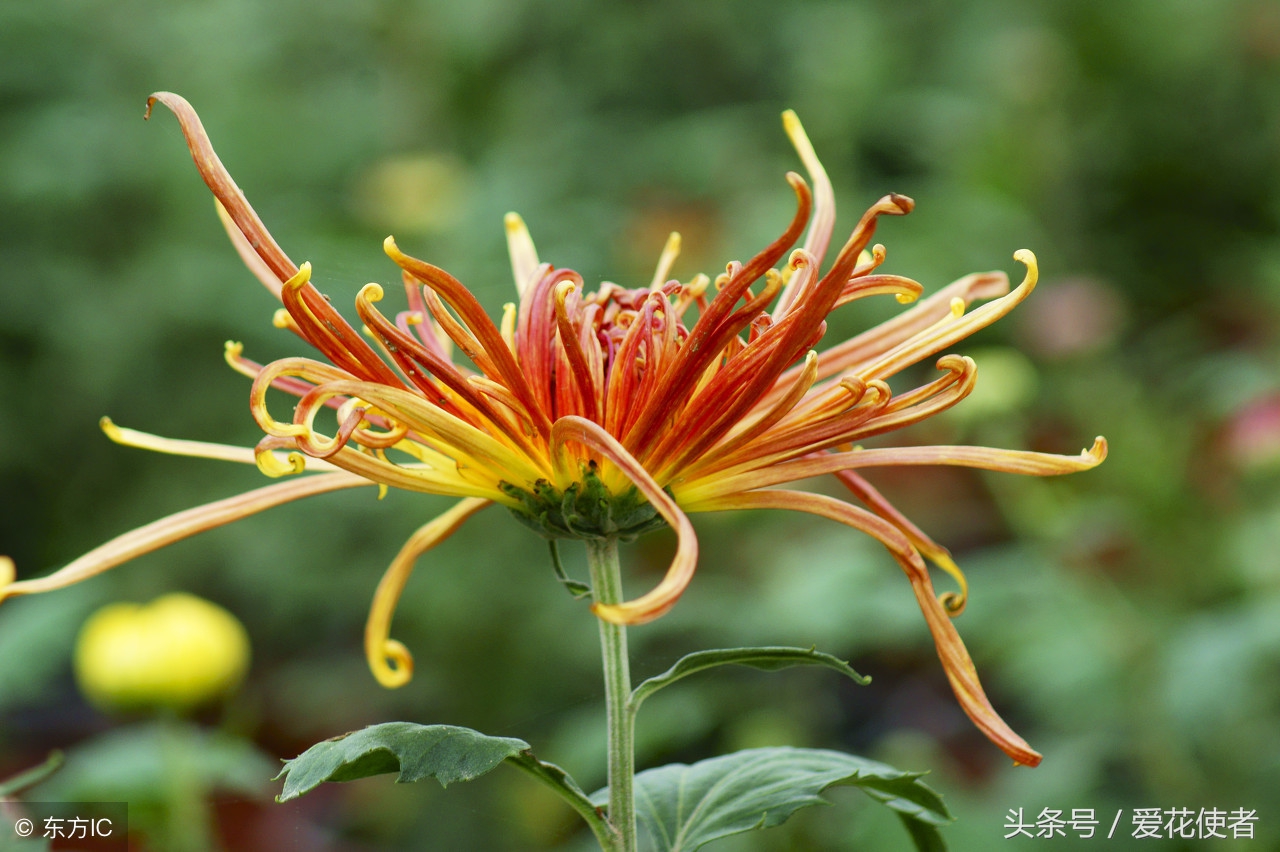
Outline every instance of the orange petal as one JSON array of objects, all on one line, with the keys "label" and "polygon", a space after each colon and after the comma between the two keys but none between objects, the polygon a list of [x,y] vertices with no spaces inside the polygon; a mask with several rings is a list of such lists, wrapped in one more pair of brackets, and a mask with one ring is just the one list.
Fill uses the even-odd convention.
[{"label": "orange petal", "polygon": [[708,504],[704,510],[753,509],[773,508],[794,510],[826,517],[867,533],[882,543],[896,559],[908,577],[934,640],[938,654],[953,690],[963,710],[980,730],[1019,765],[1036,766],[1042,758],[1000,718],[986,697],[969,654],[941,603],[936,598],[926,565],[900,530],[884,519],[832,497],[795,491],[760,491],[720,498]]},{"label": "orange petal", "polygon": [[696,536],[687,516],[619,442],[598,425],[578,416],[567,416],[557,420],[553,426],[551,438],[553,450],[560,457],[560,464],[567,464],[565,443],[575,441],[586,446],[610,461],[634,484],[676,532],[678,539],[676,553],[663,579],[658,586],[640,598],[617,604],[593,604],[592,610],[600,619],[617,624],[641,624],[657,618],[669,611],[687,587],[695,571],[698,553]]},{"label": "orange petal", "polygon": [[848,452],[816,455],[717,480],[713,474],[694,491],[681,492],[681,504],[688,507],[691,501],[700,502],[708,496],[757,489],[840,471],[870,467],[939,465],[969,467],[1031,476],[1057,476],[1091,469],[1104,461],[1107,455],[1107,441],[1098,435],[1092,447],[1075,456],[971,446],[924,446],[875,449],[858,449]]},{"label": "orange petal", "polygon": [[168,92],[155,92],[148,98],[144,118],[149,119],[154,103],[159,102],[171,110],[177,118],[193,159],[203,179],[252,248],[278,280],[283,282],[296,274],[297,268],[275,241],[217,156],[194,108],[181,96]]},{"label": "orange petal", "polygon": [[852,470],[836,471],[834,476],[873,512],[896,526],[922,555],[950,575],[958,584],[959,592],[946,592],[938,597],[950,616],[955,617],[963,612],[967,603],[968,584],[963,572],[953,560],[949,551],[934,541],[895,507],[870,483]]}]

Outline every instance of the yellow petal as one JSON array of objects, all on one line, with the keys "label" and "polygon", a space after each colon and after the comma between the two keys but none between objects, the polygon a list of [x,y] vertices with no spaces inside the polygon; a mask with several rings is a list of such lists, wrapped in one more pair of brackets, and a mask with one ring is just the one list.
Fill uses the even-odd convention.
[{"label": "yellow petal", "polygon": [[662,581],[650,592],[634,600],[617,604],[593,604],[592,611],[603,620],[617,624],[640,624],[660,617],[674,605],[691,580],[696,567],[698,550],[696,535],[686,515],[621,444],[597,424],[577,416],[567,416],[556,421],[552,430],[552,446],[562,465],[568,465],[566,442],[573,441],[582,444],[612,462],[640,491],[677,533],[677,551]]},{"label": "yellow petal", "polygon": [[372,672],[381,685],[388,688],[397,688],[406,684],[413,676],[413,656],[402,643],[389,638],[390,625],[399,599],[418,558],[453,534],[469,517],[490,504],[489,500],[469,498],[461,501],[450,509],[418,529],[403,546],[386,571],[376,590],[365,630],[365,647],[367,659]]},{"label": "yellow petal", "polygon": [[60,589],[82,581],[139,556],[201,532],[221,526],[281,504],[306,497],[337,490],[375,484],[367,480],[344,472],[318,475],[268,486],[171,515],[128,532],[83,555],[56,572],[45,577],[0,585],[0,602],[5,598]]}]

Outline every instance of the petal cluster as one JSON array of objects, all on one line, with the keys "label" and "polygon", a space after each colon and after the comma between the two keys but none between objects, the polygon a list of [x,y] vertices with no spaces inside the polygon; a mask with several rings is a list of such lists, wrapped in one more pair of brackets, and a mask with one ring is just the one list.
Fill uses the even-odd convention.
[{"label": "petal cluster", "polygon": [[[159,92],[150,98],[173,111],[235,247],[249,268],[282,302],[275,323],[305,339],[323,358],[293,357],[258,365],[229,342],[227,362],[253,380],[249,407],[265,436],[253,451],[157,438],[103,423],[113,440],[157,450],[254,462],[268,476],[296,478],[168,518],[127,534],[44,579],[17,581],[0,575],[0,598],[65,586],[184,536],[308,494],[367,484],[460,497],[456,506],[413,533],[378,586],[366,633],[366,653],[378,681],[396,687],[411,677],[412,656],[388,634],[395,606],[416,560],[489,504],[500,504],[548,538],[627,538],[664,523],[677,533],[677,550],[660,585],[632,601],[592,607],[600,619],[639,624],[668,612],[689,583],[697,562],[697,541],[688,513],[737,509],[788,509],[822,516],[863,531],[882,543],[907,575],[960,704],[981,730],[1019,763],[1033,765],[1041,758],[994,712],[951,619],[962,610],[968,587],[950,555],[894,508],[860,473],[861,469],[895,465],[955,465],[1042,476],[1087,469],[1106,457],[1103,439],[1077,457],[951,445],[862,448],[860,442],[919,422],[958,403],[974,388],[976,365],[967,357],[942,353],[935,380],[895,393],[888,380],[999,319],[1029,295],[1038,280],[1034,255],[1016,252],[1027,273],[1012,291],[1003,272],[969,275],[923,300],[918,282],[879,271],[886,250],[872,241],[880,216],[910,213],[912,199],[890,193],[865,212],[828,264],[836,212],[831,184],[796,116],[788,111],[783,123],[814,184],[787,174],[797,211],[779,237],[746,262],[731,262],[715,279],[699,274],[685,282],[669,277],[681,245],[673,233],[649,285],[630,289],[606,282],[590,292],[577,272],[542,263],[522,220],[509,213],[506,227],[517,296],[495,323],[468,289],[446,271],[407,254],[388,236],[383,249],[400,270],[405,309],[390,315],[381,311],[384,287],[368,283],[354,300],[362,328],[352,326],[312,284],[310,264],[296,265],[277,244],[216,156],[197,115],[182,97]],[[820,347],[831,312],[855,299],[886,294],[911,307],[890,321],[834,345]],[[848,489],[849,501],[777,486],[829,473]],[[960,590],[937,596],[927,562],[954,576]],[[274,390],[294,399],[283,414]],[[454,361],[457,350],[475,369]]]}]

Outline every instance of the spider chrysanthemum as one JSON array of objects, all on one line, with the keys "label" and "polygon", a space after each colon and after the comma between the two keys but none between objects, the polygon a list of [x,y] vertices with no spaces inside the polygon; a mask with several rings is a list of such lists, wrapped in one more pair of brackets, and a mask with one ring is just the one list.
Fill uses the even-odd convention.
[{"label": "spider chrysanthemum", "polygon": [[[370,665],[380,683],[396,687],[411,677],[412,657],[388,635],[394,608],[416,559],[487,505],[499,504],[547,538],[627,538],[666,524],[677,533],[677,550],[661,583],[639,598],[613,605],[593,604],[595,615],[612,622],[638,625],[673,607],[693,576],[699,554],[689,513],[741,509],[789,509],[826,517],[867,533],[882,543],[906,573],[961,707],[987,736],[1020,764],[1035,765],[1041,758],[992,709],[951,619],[965,606],[966,581],[947,553],[892,506],[859,472],[867,468],[903,465],[956,465],[1032,475],[1054,475],[1091,468],[1106,456],[1103,439],[1076,457],[958,445],[861,448],[859,442],[917,423],[958,403],[974,388],[976,365],[966,356],[943,354],[935,381],[895,393],[886,380],[1002,318],[1031,292],[1038,278],[1035,257],[1025,249],[1014,255],[1027,268],[1023,282],[1011,291],[1004,273],[970,274],[922,300],[918,282],[878,271],[886,253],[871,242],[879,216],[909,213],[913,201],[891,193],[867,210],[823,272],[835,218],[832,187],[796,116],[788,111],[782,120],[815,188],[792,172],[787,177],[797,199],[796,214],[779,238],[744,263],[733,261],[715,278],[670,279],[680,240],[672,234],[650,285],[627,289],[607,282],[590,292],[577,272],[541,263],[523,221],[511,213],[505,223],[518,298],[495,324],[468,289],[444,270],[405,254],[389,236],[384,249],[402,271],[407,308],[390,317],[379,310],[384,288],[368,283],[354,300],[364,333],[349,324],[310,282],[310,265],[296,265],[278,246],[219,161],[193,108],[176,94],[152,96],[174,112],[236,248],[250,269],[283,302],[275,323],[298,334],[328,360],[294,356],[259,366],[228,343],[227,361],[253,379],[249,408],[267,437],[251,450],[164,439],[102,423],[113,440],[164,451],[256,462],[266,475],[294,478],[156,521],[98,548],[48,577],[14,582],[12,562],[0,562],[0,598],[60,588],[186,536],[304,496],[369,484],[460,497],[459,503],[415,532],[395,558],[376,591],[364,641]],[[851,301],[880,293],[914,305],[894,319],[819,351],[830,312]],[[776,486],[830,473],[846,487],[852,500]],[[960,591],[936,595],[927,561],[953,576]],[[266,398],[273,387],[297,398],[292,412],[275,410]],[[337,424],[325,432],[316,417],[328,408]],[[455,346],[476,369],[452,361]]]}]

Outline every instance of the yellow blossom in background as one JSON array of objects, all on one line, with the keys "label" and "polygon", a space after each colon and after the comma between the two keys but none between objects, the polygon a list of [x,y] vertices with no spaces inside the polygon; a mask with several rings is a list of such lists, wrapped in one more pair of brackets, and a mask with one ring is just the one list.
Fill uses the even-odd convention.
[{"label": "yellow blossom in background", "polygon": [[[406,309],[384,315],[382,286],[368,283],[355,299],[364,334],[348,323],[310,282],[310,264],[298,265],[278,246],[220,162],[194,110],[179,96],[160,92],[152,97],[176,113],[197,167],[216,197],[227,232],[249,269],[282,301],[275,324],[296,334],[326,358],[292,357],[261,365],[246,358],[239,344],[227,344],[227,361],[253,380],[249,409],[266,436],[253,450],[165,439],[103,423],[113,440],[154,450],[254,462],[266,475],[293,479],[171,516],[120,537],[45,578],[0,584],[0,598],[58,588],[189,535],[300,497],[367,484],[453,496],[459,502],[411,535],[378,585],[364,639],[370,667],[381,684],[398,687],[412,676],[412,656],[389,635],[393,611],[416,560],[488,505],[498,504],[546,538],[625,539],[667,524],[677,535],[676,553],[662,582],[634,600],[591,608],[609,622],[638,625],[672,608],[694,575],[699,550],[689,513],[738,509],[789,509],[826,517],[867,533],[883,543],[907,576],[961,707],[987,736],[1020,764],[1035,765],[1041,758],[992,709],[952,620],[964,607],[967,585],[949,554],[901,514],[861,474],[868,468],[908,465],[954,465],[1041,476],[1088,469],[1106,457],[1102,438],[1076,457],[966,446],[862,445],[951,408],[971,393],[977,379],[974,360],[943,351],[1004,316],[1032,292],[1039,273],[1031,251],[1014,254],[1027,271],[1015,289],[1002,272],[970,274],[922,300],[920,283],[880,271],[886,249],[871,242],[880,216],[910,213],[913,200],[890,193],[863,214],[828,265],[824,264],[833,235],[836,208],[831,184],[796,116],[788,111],[783,124],[814,184],[788,173],[797,212],[780,237],[746,262],[732,261],[720,275],[671,278],[681,239],[672,233],[651,281],[633,289],[606,282],[590,292],[577,272],[543,263],[521,218],[509,213],[506,226],[517,297],[494,323],[464,285],[440,268],[408,255],[388,236],[384,250],[401,271]],[[830,313],[850,301],[885,294],[913,306],[886,323],[818,351]],[[936,354],[937,379],[895,392],[887,380]],[[831,473],[849,492],[850,500],[777,487]],[[937,596],[926,560],[955,578],[959,590]],[[292,407],[272,402],[272,390],[294,397]],[[476,369],[454,363],[455,347]]]},{"label": "yellow blossom in background", "polygon": [[247,671],[250,657],[249,639],[242,624],[227,610],[188,593],[173,593],[146,604],[114,603],[103,607],[88,618],[77,639],[74,662],[76,678],[82,692],[98,707],[126,709],[148,707],[188,709],[225,696],[239,685]]}]

